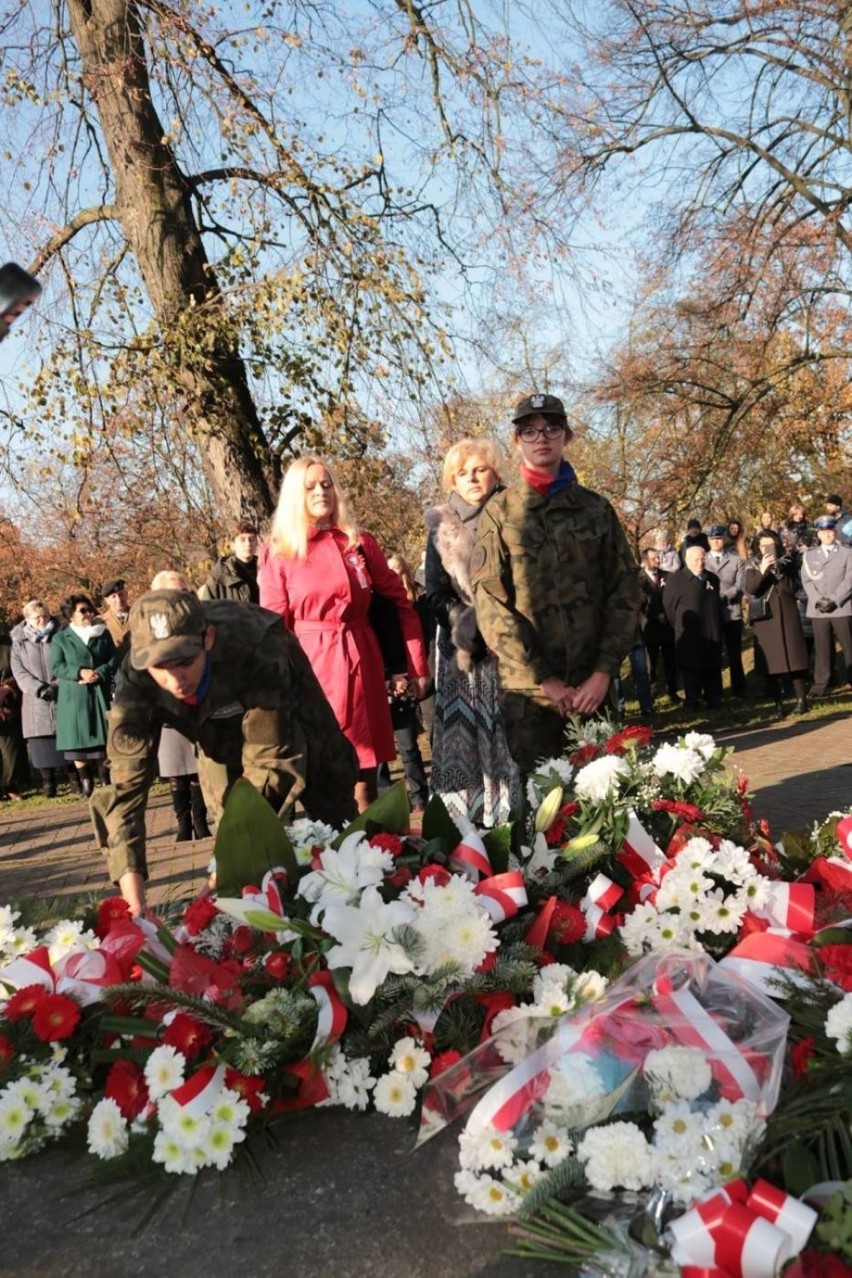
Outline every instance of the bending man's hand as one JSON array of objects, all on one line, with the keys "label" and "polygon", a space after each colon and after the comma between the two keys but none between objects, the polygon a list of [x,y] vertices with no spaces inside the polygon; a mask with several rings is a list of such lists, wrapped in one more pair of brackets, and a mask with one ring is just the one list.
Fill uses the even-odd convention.
[{"label": "bending man's hand", "polygon": [[610,676],[600,671],[595,671],[574,690],[573,703],[573,710],[578,713],[589,715],[596,711],[607,696],[610,683]]}]

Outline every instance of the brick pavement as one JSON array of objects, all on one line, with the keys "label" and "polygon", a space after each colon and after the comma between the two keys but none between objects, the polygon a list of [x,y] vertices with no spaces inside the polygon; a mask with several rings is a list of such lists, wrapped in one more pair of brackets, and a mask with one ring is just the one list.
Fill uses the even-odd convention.
[{"label": "brick pavement", "polygon": [[[791,720],[738,732],[716,733],[719,741],[735,747],[730,763],[748,776],[755,795],[755,811],[769,820],[774,833],[804,828],[834,809],[852,807],[852,720],[845,705],[836,717],[815,721]],[[41,897],[48,899],[81,892],[101,893],[106,886],[101,856],[94,845],[86,805],[82,802],[4,805],[0,818],[0,901]],[[168,792],[154,794],[148,812],[150,878],[149,897],[153,904],[179,898],[191,899],[204,880],[213,840],[177,845],[174,840],[174,819]]]}]

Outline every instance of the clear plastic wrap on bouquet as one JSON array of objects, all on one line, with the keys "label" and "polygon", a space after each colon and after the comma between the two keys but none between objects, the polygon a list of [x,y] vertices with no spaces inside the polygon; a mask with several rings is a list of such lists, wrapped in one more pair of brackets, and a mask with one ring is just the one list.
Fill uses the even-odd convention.
[{"label": "clear plastic wrap on bouquet", "polygon": [[[748,1145],[756,1138],[777,1101],[789,1018],[769,998],[703,953],[679,950],[638,959],[599,999],[549,1026],[537,1022],[522,1057],[516,1021],[430,1083],[424,1098],[421,1139],[468,1111],[461,1149],[472,1149],[502,1135],[516,1159],[546,1155],[544,1133],[562,1133],[556,1144],[571,1141],[591,1186],[606,1192],[614,1188],[641,1190],[659,1186],[685,1202],[741,1170]],[[633,1121],[613,1124],[623,1114]]]}]

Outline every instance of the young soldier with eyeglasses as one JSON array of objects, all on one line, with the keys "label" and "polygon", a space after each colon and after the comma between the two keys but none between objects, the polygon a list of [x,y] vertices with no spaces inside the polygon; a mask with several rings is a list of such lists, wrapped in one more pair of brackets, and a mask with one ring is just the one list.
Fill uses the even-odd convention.
[{"label": "young soldier with eyeglasses", "polygon": [[489,648],[497,654],[503,720],[510,751],[524,774],[533,770],[538,759],[561,754],[566,714],[593,714],[606,699],[610,685],[635,639],[639,602],[635,564],[617,516],[607,499],[579,484],[572,467],[561,454],[572,436],[561,399],[540,393],[520,400],[514,413],[515,445],[521,459],[521,481],[491,499],[481,516],[471,568],[478,625]]}]

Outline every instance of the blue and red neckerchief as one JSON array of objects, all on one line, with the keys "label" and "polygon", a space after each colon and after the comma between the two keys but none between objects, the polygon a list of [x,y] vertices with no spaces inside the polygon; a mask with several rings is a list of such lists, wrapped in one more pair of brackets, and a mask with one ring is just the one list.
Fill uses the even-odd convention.
[{"label": "blue and red neckerchief", "polygon": [[563,459],[560,463],[558,474],[553,478],[522,463],[521,468],[521,477],[526,483],[543,497],[550,498],[569,487],[576,482],[576,474],[570,463]]}]

